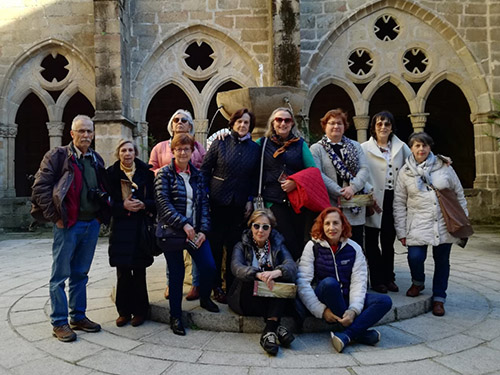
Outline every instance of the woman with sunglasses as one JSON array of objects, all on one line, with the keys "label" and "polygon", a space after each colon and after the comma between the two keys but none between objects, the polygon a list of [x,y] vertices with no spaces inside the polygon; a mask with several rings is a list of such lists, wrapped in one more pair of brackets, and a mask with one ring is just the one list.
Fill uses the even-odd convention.
[{"label": "woman with sunglasses", "polygon": [[[228,291],[233,280],[230,270],[231,254],[236,243],[240,240],[245,218],[252,212],[252,197],[258,172],[260,153],[260,147],[251,139],[251,133],[255,125],[255,115],[245,108],[237,110],[231,117],[228,126],[231,131],[230,135],[221,140],[217,139],[213,142],[204,159],[201,170],[208,184],[211,210],[211,229],[209,238],[217,269],[217,274],[214,287],[214,299],[220,303],[226,303],[226,294],[222,288],[222,281],[225,280],[226,291]],[[226,271],[223,276],[222,270],[223,250],[225,245],[226,251]]]},{"label": "woman with sunglasses", "polygon": [[278,222],[277,230],[284,236],[286,245],[295,261],[300,258],[304,244],[304,233],[306,225],[305,213],[296,214],[292,208],[287,194],[296,189],[296,183],[287,177],[309,167],[315,167],[316,165],[306,142],[299,135],[291,110],[287,108],[276,108],[269,117],[265,136],[256,142],[262,146],[265,144],[263,167],[262,195],[267,207],[271,209]]},{"label": "woman with sunglasses", "polygon": [[253,296],[254,282],[259,280],[267,284],[268,288],[272,290],[275,281],[295,283],[297,267],[286,247],[283,238],[280,233],[273,229],[276,225],[276,220],[270,209],[260,209],[253,212],[248,221],[249,229],[245,230],[242,235],[241,242],[237,243],[233,251],[231,269],[236,278],[228,294],[228,303],[231,309],[240,315],[253,316],[262,316],[265,321],[265,326],[260,339],[260,344],[267,353],[274,355],[278,354],[279,346],[288,347],[294,339],[294,335],[279,323],[285,310],[286,299],[261,297]]},{"label": "woman with sunglasses", "polygon": [[399,172],[411,152],[408,146],[395,135],[396,127],[393,115],[386,110],[373,115],[369,130],[371,135],[370,139],[361,145],[366,156],[368,165],[371,172],[368,180],[373,186],[374,197],[377,203],[382,209],[381,213],[376,212],[366,218],[365,231],[365,245],[366,255],[370,272],[370,284],[372,289],[381,293],[398,292],[399,288],[395,282],[394,263],[394,243],[396,235],[393,212],[394,190]]},{"label": "woman with sunglasses", "polygon": [[[182,109],[178,109],[172,116],[168,122],[167,129],[171,137],[170,140],[163,141],[154,146],[151,152],[149,163],[153,166],[152,170],[157,173],[159,169],[171,163],[173,157],[173,153],[171,147],[171,139],[177,134],[185,133],[194,136],[194,124],[192,116],[189,111]],[[199,298],[199,274],[194,263],[192,269],[192,287],[185,298],[188,300],[195,300]],[[191,157],[191,162],[196,168],[200,168],[206,152],[204,148],[199,142],[194,141],[194,150]],[[163,296],[167,299],[169,298],[169,289],[167,285]],[[167,279],[168,281],[168,272]]]},{"label": "woman with sunglasses", "polygon": [[[321,140],[311,146],[311,152],[317,165],[321,172],[332,206],[338,206],[340,197],[349,200],[357,193],[362,193],[370,173],[364,153],[359,143],[348,138],[344,134],[349,125],[346,112],[339,108],[327,112],[320,121],[325,134]],[[363,248],[363,236],[366,207],[352,207],[342,209],[352,228],[352,239]]]}]

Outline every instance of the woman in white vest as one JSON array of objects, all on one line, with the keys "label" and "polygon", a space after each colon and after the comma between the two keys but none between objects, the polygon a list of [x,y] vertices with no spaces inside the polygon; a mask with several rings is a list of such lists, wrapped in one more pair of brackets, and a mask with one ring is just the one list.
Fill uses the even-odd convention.
[{"label": "woman in white vest", "polygon": [[394,134],[396,129],[393,115],[387,111],[382,111],[373,116],[370,126],[370,139],[361,145],[366,157],[370,172],[369,182],[373,187],[373,193],[378,206],[382,209],[381,213],[376,212],[367,217],[365,225],[365,249],[369,267],[371,288],[379,293],[398,292],[399,289],[395,282],[394,265],[394,244],[396,236],[393,213],[394,188],[400,170],[404,164],[406,159],[411,153],[410,148]]}]

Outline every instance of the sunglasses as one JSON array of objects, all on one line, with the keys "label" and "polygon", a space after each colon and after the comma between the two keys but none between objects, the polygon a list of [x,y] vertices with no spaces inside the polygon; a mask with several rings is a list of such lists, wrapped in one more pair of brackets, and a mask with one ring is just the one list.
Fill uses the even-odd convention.
[{"label": "sunglasses", "polygon": [[276,117],[275,116],[274,121],[278,123],[284,122],[285,124],[289,124],[293,123],[293,119],[291,118],[286,118]]},{"label": "sunglasses", "polygon": [[268,231],[270,228],[271,227],[270,224],[266,224],[252,223],[252,227],[256,230],[260,230],[261,228],[265,231]]},{"label": "sunglasses", "polygon": [[185,117],[180,118],[180,119],[176,117],[176,118],[173,119],[174,124],[175,123],[178,123],[179,121],[183,123],[187,123],[188,121],[189,120]]}]

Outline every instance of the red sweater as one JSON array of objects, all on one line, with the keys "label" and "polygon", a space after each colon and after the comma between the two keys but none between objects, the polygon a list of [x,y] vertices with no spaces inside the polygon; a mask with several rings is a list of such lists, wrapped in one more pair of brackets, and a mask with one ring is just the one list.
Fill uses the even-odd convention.
[{"label": "red sweater", "polygon": [[314,167],[310,167],[302,170],[288,177],[296,183],[297,188],[288,194],[288,198],[295,212],[300,214],[302,206],[314,212],[320,212],[325,208],[330,206],[329,197],[319,169]]}]

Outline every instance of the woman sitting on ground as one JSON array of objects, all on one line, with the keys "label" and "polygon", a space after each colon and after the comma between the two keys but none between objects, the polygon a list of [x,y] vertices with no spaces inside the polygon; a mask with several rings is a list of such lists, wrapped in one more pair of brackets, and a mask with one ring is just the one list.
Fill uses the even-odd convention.
[{"label": "woman sitting on ground", "polygon": [[379,321],[391,308],[393,301],[386,295],[366,293],[367,277],[367,270],[366,261],[360,246],[349,238],[351,234],[351,227],[346,217],[338,207],[328,207],[322,211],[316,220],[311,231],[311,239],[306,245],[299,263],[299,267],[297,283],[299,295],[306,308],[316,317],[324,319],[330,323],[340,323],[344,328],[343,332],[332,332],[332,343],[337,352],[341,352],[353,340],[359,343],[370,345],[374,345],[380,341],[380,334],[376,329],[368,329]]},{"label": "woman sitting on ground", "polygon": [[231,309],[241,315],[264,317],[266,324],[260,340],[260,344],[266,352],[275,356],[279,350],[278,339],[281,346],[288,347],[294,339],[294,335],[279,323],[284,312],[286,299],[261,297],[253,296],[254,285],[255,279],[266,283],[269,289],[273,289],[275,281],[294,283],[296,277],[297,267],[290,254],[284,244],[284,238],[280,233],[273,229],[276,225],[276,220],[270,209],[260,209],[253,212],[248,221],[250,229],[244,230],[241,242],[237,243],[233,251],[231,269],[236,278],[228,295],[228,303]]}]

